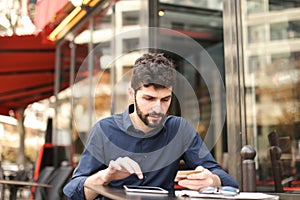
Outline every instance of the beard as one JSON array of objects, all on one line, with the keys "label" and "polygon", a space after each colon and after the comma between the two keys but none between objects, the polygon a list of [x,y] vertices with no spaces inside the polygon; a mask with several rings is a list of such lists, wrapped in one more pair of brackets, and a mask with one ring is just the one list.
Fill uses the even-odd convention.
[{"label": "beard", "polygon": [[[137,103],[136,98],[135,101],[136,110],[138,117],[142,120],[144,124],[151,128],[156,128],[161,126],[163,121],[163,119],[165,115],[166,114],[161,113],[153,112],[146,114],[143,113]],[[155,120],[149,121],[149,116],[152,116],[161,117],[160,120]]]}]

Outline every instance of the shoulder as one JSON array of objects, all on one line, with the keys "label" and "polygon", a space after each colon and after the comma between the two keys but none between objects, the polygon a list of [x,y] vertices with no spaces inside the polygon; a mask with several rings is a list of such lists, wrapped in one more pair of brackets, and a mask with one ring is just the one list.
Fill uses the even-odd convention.
[{"label": "shoulder", "polygon": [[97,123],[99,126],[108,125],[115,123],[114,116],[114,115],[100,119]]},{"label": "shoulder", "polygon": [[184,118],[179,116],[169,115],[166,117],[166,123],[179,123],[179,122],[184,120]]},{"label": "shoulder", "polygon": [[188,122],[182,117],[178,116],[168,115],[170,116],[167,116],[165,123],[167,126],[178,127],[178,128],[184,126],[184,127],[186,126],[190,126]]},{"label": "shoulder", "polygon": [[111,129],[114,127],[117,128],[115,127],[120,127],[120,125],[117,125],[119,120],[118,121],[119,115],[111,115],[113,116],[106,117],[99,120],[94,124],[91,130],[91,133],[93,133],[106,132],[106,130]]},{"label": "shoulder", "polygon": [[198,134],[197,133],[195,129],[194,129],[192,125],[190,125],[188,121],[182,117],[178,116],[174,116],[170,115],[171,116],[168,116],[165,122],[165,127],[170,130],[174,131],[174,130],[176,131],[185,137],[193,137]]},{"label": "shoulder", "polygon": [[103,118],[96,122],[95,126],[98,126],[104,128],[102,127],[109,126],[114,126],[119,123],[122,122],[122,115],[120,114],[116,114]]},{"label": "shoulder", "polygon": [[89,135],[91,142],[93,142],[92,140],[96,141],[101,140],[106,141],[106,139],[112,137],[112,136],[116,136],[117,137],[122,131],[122,125],[118,124],[118,120],[116,120],[116,115],[111,115],[113,116],[106,117],[97,121],[92,128]]}]

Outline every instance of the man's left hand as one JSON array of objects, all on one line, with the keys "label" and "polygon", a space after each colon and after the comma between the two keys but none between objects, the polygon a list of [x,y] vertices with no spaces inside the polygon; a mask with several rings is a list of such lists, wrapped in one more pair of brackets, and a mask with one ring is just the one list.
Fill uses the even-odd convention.
[{"label": "man's left hand", "polygon": [[219,177],[207,169],[201,166],[199,166],[194,170],[198,172],[197,173],[189,174],[186,179],[180,180],[178,183],[179,185],[192,190],[198,190],[202,187],[207,186],[221,186],[221,182]]}]

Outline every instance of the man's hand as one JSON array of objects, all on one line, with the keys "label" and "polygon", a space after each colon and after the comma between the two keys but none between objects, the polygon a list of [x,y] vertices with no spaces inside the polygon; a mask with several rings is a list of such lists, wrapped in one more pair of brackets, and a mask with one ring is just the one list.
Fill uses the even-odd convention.
[{"label": "man's hand", "polygon": [[92,175],[87,178],[84,184],[86,186],[84,189],[85,196],[87,200],[92,199],[94,199],[97,195],[98,194],[91,190],[90,191],[89,187],[94,188],[94,187],[106,185],[110,183],[111,181],[124,179],[132,174],[136,174],[139,179],[143,179],[143,174],[140,167],[138,163],[128,157],[121,157],[113,161],[110,161],[108,168],[107,168],[96,173]]},{"label": "man's hand", "polygon": [[110,161],[108,168],[104,170],[106,173],[105,177],[104,177],[106,182],[109,182],[113,180],[118,180],[123,179],[127,177],[132,174],[136,174],[139,179],[143,179],[143,174],[140,167],[138,163],[128,157],[121,157],[123,158],[118,158],[118,159],[114,161]]},{"label": "man's hand", "polygon": [[189,189],[195,190],[199,190],[201,187],[206,186],[221,186],[221,182],[219,177],[207,169],[201,166],[199,166],[194,170],[198,172],[198,173],[189,174],[186,178],[186,179],[181,180],[177,183],[181,186],[185,187]]}]

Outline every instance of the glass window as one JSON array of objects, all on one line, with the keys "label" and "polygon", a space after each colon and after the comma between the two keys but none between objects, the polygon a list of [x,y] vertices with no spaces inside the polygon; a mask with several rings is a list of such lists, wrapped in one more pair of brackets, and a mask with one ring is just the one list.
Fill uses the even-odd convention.
[{"label": "glass window", "polygon": [[297,1],[282,1],[274,0],[270,0],[266,2],[270,3],[269,4],[269,10],[272,11],[278,11],[285,10],[291,8],[299,7],[300,6],[300,2],[296,0]]},{"label": "glass window", "polygon": [[122,14],[122,18],[123,26],[136,25],[140,24],[139,23],[139,10],[134,10],[132,11],[123,11]]},{"label": "glass window", "polygon": [[200,8],[209,9],[213,9],[222,10],[223,4],[223,0],[158,0],[161,2],[159,3],[164,3],[176,5],[187,6]]},{"label": "glass window", "polygon": [[262,12],[266,9],[265,8],[264,0],[248,0],[246,6],[246,10],[247,14],[261,13]]},{"label": "glass window", "polygon": [[114,9],[110,8],[107,12],[93,15],[93,29],[88,22],[84,29],[75,36],[74,40],[76,47],[76,54],[80,53],[81,47],[85,47],[89,51],[85,56],[83,60],[79,59],[82,57],[75,56],[76,61],[81,61],[76,67],[75,83],[72,89],[72,97],[74,126],[73,141],[75,148],[75,153],[80,155],[82,151],[92,125],[97,121],[114,113],[119,113],[124,111],[128,104],[128,87],[129,80],[127,75],[124,79],[124,74],[131,71],[135,59],[142,54],[134,52],[128,53],[132,49],[138,49],[141,41],[142,41],[140,33],[136,31],[132,34],[121,34],[123,32],[143,26],[141,18],[145,18],[146,13],[140,0],[119,0],[114,5]]},{"label": "glass window", "polygon": [[[160,1],[159,10],[164,12],[159,17],[159,27],[171,29],[182,33],[188,36],[198,43],[211,58],[217,66],[220,74],[214,73],[210,64],[205,62],[203,56],[203,52],[192,50],[188,43],[175,36],[169,36],[160,42],[163,47],[172,44],[172,47],[181,50],[183,55],[175,55],[171,53],[168,54],[175,62],[178,66],[177,71],[183,75],[190,85],[194,94],[191,94],[191,90],[183,84],[179,84],[175,90],[179,90],[182,97],[187,100],[183,103],[177,101],[172,108],[172,114],[184,116],[189,122],[193,122],[197,120],[197,130],[200,135],[205,141],[208,147],[219,163],[223,163],[223,153],[227,152],[226,137],[227,136],[226,127],[217,131],[217,126],[221,123],[219,118],[214,118],[214,116],[222,116],[223,112],[222,109],[213,110],[216,108],[220,108],[222,103],[222,95],[221,91],[223,82],[216,81],[220,75],[224,78],[223,51],[223,24],[222,13],[218,8],[220,1],[165,1]],[[197,105],[192,106],[193,96],[196,96]],[[207,79],[216,80],[211,84],[207,83]],[[189,61],[197,63],[194,67]],[[222,137],[218,137],[219,132],[222,132]],[[226,170],[228,166],[223,165]],[[204,75],[203,72],[209,72]],[[208,132],[213,129],[212,133]],[[169,3],[167,6],[165,3]],[[216,101],[212,100],[219,99]]]},{"label": "glass window", "polygon": [[139,46],[139,38],[130,38],[128,39],[123,39],[123,51],[124,53],[130,51],[132,49],[137,49]]},{"label": "glass window", "polygon": [[217,42],[222,40],[223,36],[223,22],[221,17],[220,12],[216,11],[216,12],[213,11],[209,13],[201,14],[197,13],[193,13],[187,9],[185,12],[183,11],[180,12],[171,10],[167,10],[162,7],[164,11],[164,15],[159,18],[160,27],[167,28],[178,31],[182,31],[183,33],[188,35],[192,37],[196,40],[201,41],[202,46],[210,45]]},{"label": "glass window", "polygon": [[265,66],[265,58],[262,56],[251,56],[249,60],[248,59],[249,63],[248,72],[250,74],[256,72],[262,72],[264,71],[263,67]]},{"label": "glass window", "polygon": [[[283,164],[283,173],[291,175],[299,179],[300,175],[299,161],[300,155],[299,143],[300,141],[300,92],[299,88],[300,82],[300,59],[299,34],[300,6],[299,1],[278,1],[264,0],[260,1],[256,0],[245,0],[242,7],[245,14],[242,18],[242,22],[243,32],[248,41],[243,44],[244,61],[245,93],[246,133],[248,142],[254,146],[257,151],[257,168],[258,190],[265,190],[274,191],[272,169],[269,151],[270,145],[268,139],[268,134],[275,129],[280,138],[288,139],[285,146],[281,145],[282,149],[282,158],[287,165]],[[257,7],[258,12],[254,11]]]},{"label": "glass window", "polygon": [[279,40],[296,38],[300,38],[300,20],[292,20],[294,21],[290,21],[275,23],[270,25],[271,39],[272,40]]},{"label": "glass window", "polygon": [[288,32],[289,38],[300,38],[300,20],[292,20],[294,21],[290,21],[289,24]]},{"label": "glass window", "polygon": [[254,26],[249,26],[248,29],[248,41],[249,43],[253,43],[262,42],[266,40],[265,30],[265,26],[263,25],[256,25]]}]

